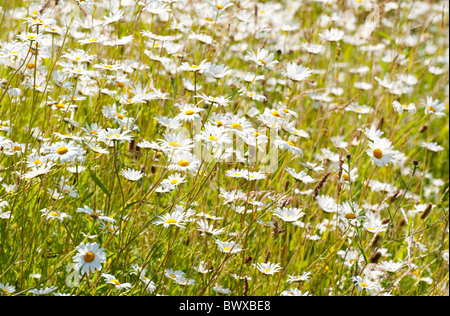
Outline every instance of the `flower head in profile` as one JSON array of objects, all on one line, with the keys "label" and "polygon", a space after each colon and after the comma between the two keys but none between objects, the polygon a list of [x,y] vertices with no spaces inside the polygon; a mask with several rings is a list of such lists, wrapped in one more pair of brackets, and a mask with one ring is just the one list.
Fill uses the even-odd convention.
[{"label": "flower head in profile", "polygon": [[309,291],[303,292],[295,288],[291,288],[291,289],[286,290],[281,293],[280,295],[283,296],[314,296],[311,294],[309,294]]},{"label": "flower head in profile", "polygon": [[159,220],[155,220],[154,224],[159,225],[163,225],[164,228],[167,228],[171,226],[176,226],[184,229],[185,227],[183,223],[185,220],[185,213],[180,211],[173,211],[175,212],[164,214],[166,215],[159,216]]},{"label": "flower head in profile", "polygon": [[29,290],[29,292],[36,295],[43,296],[49,294],[57,289],[57,287],[52,286],[50,287],[43,288],[37,289],[33,289]]},{"label": "flower head in profile", "polygon": [[275,60],[274,59],[274,54],[265,49],[259,49],[256,53],[252,51],[251,50],[248,54],[248,59],[256,63],[258,66],[263,67],[270,69],[271,69],[279,62]]},{"label": "flower head in profile", "polygon": [[121,170],[120,175],[129,180],[130,181],[136,181],[140,180],[143,176],[143,173],[140,171],[129,168],[127,170],[123,169]]},{"label": "flower head in profile", "polygon": [[276,263],[276,264],[268,262],[269,263],[261,263],[253,264],[253,266],[259,270],[261,272],[266,275],[272,275],[280,271],[282,268],[279,263]]},{"label": "flower head in profile", "polygon": [[77,253],[73,258],[73,261],[76,262],[75,269],[80,271],[81,275],[86,274],[94,273],[97,269],[99,272],[102,268],[102,264],[106,262],[106,254],[103,248],[100,248],[99,244],[95,243],[90,243],[84,244],[83,242],[78,246],[76,247]]},{"label": "flower head in profile", "polygon": [[290,208],[284,207],[282,208],[277,208],[274,212],[274,216],[276,216],[286,222],[294,222],[298,220],[303,216],[306,214],[300,210],[302,209],[294,208]]},{"label": "flower head in profile", "polygon": [[312,73],[312,71],[308,68],[301,65],[298,65],[292,62],[293,63],[288,63],[283,71],[283,74],[291,80],[295,82],[303,81],[310,77]]},{"label": "flower head in profile", "polygon": [[108,284],[110,284],[114,285],[115,288],[119,290],[128,289],[132,287],[131,283],[120,283],[115,276],[114,276],[110,274],[102,273],[102,277],[105,278],[105,282]]}]

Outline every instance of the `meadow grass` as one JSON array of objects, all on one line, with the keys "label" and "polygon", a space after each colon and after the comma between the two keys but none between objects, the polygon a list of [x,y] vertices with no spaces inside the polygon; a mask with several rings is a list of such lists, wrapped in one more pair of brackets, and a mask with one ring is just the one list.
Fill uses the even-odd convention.
[{"label": "meadow grass", "polygon": [[448,86],[448,1],[370,1],[366,0],[240,1],[131,1],[5,1],[0,14],[0,295],[200,295],[431,296],[448,295],[448,175],[449,171]]}]

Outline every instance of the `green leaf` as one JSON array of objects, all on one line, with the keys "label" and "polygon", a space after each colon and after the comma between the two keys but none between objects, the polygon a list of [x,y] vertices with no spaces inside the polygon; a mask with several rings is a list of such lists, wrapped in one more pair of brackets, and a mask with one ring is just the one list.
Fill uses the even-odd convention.
[{"label": "green leaf", "polygon": [[93,179],[97,186],[99,186],[105,194],[109,197],[111,197],[110,193],[106,187],[101,181],[93,172],[92,170],[89,170],[90,175],[92,179]]}]

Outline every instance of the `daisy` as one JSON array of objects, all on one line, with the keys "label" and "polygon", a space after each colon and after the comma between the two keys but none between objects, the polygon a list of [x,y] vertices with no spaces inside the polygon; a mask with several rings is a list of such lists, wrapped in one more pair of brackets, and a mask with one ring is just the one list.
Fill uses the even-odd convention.
[{"label": "daisy", "polygon": [[130,168],[126,169],[128,170],[123,169],[121,170],[120,175],[131,181],[136,181],[140,180],[143,176],[143,173],[140,171],[135,170]]},{"label": "daisy", "polygon": [[386,166],[390,164],[395,153],[392,149],[393,148],[391,143],[388,139],[383,138],[379,139],[375,139],[373,142],[369,142],[369,149],[366,150],[366,152],[371,158],[372,162],[376,164],[381,167]]},{"label": "daisy", "polygon": [[370,140],[374,141],[381,138],[384,133],[380,130],[378,130],[376,126],[372,125],[371,126],[369,130],[369,128],[365,128],[364,132],[365,136],[369,138]]},{"label": "daisy", "polygon": [[300,164],[317,173],[319,173],[321,171],[325,170],[323,166],[317,166],[317,163],[313,163],[307,162],[306,163],[302,163]]},{"label": "daisy", "polygon": [[319,34],[319,37],[326,41],[335,42],[337,42],[343,39],[345,34],[344,31],[335,28],[331,28],[333,29],[325,30]]},{"label": "daisy", "polygon": [[303,156],[303,152],[300,148],[296,147],[294,143],[290,140],[286,141],[287,140],[284,140],[278,136],[277,137],[274,142],[275,145],[282,150],[287,150],[297,156]]},{"label": "daisy", "polygon": [[189,63],[185,62],[184,62],[177,68],[177,72],[178,71],[184,72],[182,71],[195,72],[204,73],[209,70],[211,63],[210,63],[205,60],[203,60],[199,65],[195,64],[190,65]]},{"label": "daisy", "polygon": [[285,70],[283,70],[282,74],[289,78],[291,80],[295,82],[303,81],[310,77],[310,76],[312,72],[310,69],[305,67],[301,65],[298,65],[292,62],[287,64]]},{"label": "daisy", "polygon": [[203,236],[204,235],[209,235],[214,236],[219,235],[225,232],[225,229],[221,228],[222,229],[216,229],[205,220],[201,220],[197,221],[198,226],[197,230],[201,232]]},{"label": "daisy", "polygon": [[165,270],[165,276],[173,280],[178,280],[176,279],[184,277],[185,273],[182,271],[178,270],[174,271],[174,270],[169,268]]},{"label": "daisy", "polygon": [[47,154],[46,158],[53,161],[63,163],[68,162],[72,163],[78,161],[82,161],[84,158],[85,151],[79,147],[72,141],[68,143],[63,141],[59,142],[53,144],[49,146],[44,147],[44,150]]},{"label": "daisy", "polygon": [[183,183],[187,182],[185,180],[186,177],[178,173],[177,173],[173,175],[170,175],[168,178],[161,181],[161,185],[169,185],[175,187],[182,183]]},{"label": "daisy", "polygon": [[182,122],[191,122],[196,120],[200,120],[201,118],[200,112],[204,111],[204,109],[198,107],[190,104],[185,104],[180,107],[180,112],[175,118],[177,121]]},{"label": "daisy", "polygon": [[382,262],[378,264],[378,267],[387,272],[395,273],[402,268],[405,265],[400,259],[399,262],[395,262],[392,260],[388,261],[380,261]]},{"label": "daisy", "polygon": [[223,242],[217,239],[216,242],[217,245],[220,251],[224,253],[237,253],[243,250],[239,245],[238,243],[232,242]]},{"label": "daisy", "polygon": [[259,271],[266,275],[273,275],[281,270],[282,268],[279,263],[274,264],[269,262],[267,263],[261,263],[253,264],[253,267],[257,268]]},{"label": "daisy", "polygon": [[44,289],[44,288],[37,289],[33,289],[29,290],[30,293],[41,296],[49,294],[57,289],[57,287],[51,286],[53,287],[48,287]]},{"label": "daisy", "polygon": [[195,171],[199,168],[200,164],[200,161],[193,155],[189,153],[178,151],[172,155],[171,162],[169,166],[169,170],[174,170],[183,172],[188,171]]},{"label": "daisy", "polygon": [[301,275],[294,276],[292,275],[288,275],[289,279],[285,282],[291,283],[296,282],[305,282],[303,281],[309,282],[310,276],[311,278],[311,273],[309,272],[305,272]]},{"label": "daisy", "polygon": [[292,176],[296,179],[302,182],[307,184],[317,182],[312,177],[308,175],[303,171],[301,171],[298,173],[292,168],[286,168],[285,170]]},{"label": "daisy", "polygon": [[335,200],[331,197],[323,195],[320,195],[316,197],[316,201],[319,206],[324,212],[329,213],[334,213],[338,211],[339,207]]},{"label": "daisy", "polygon": [[309,291],[302,293],[302,291],[295,288],[291,288],[291,289],[286,290],[281,293],[280,295],[283,296],[314,296],[311,294],[309,294]]},{"label": "daisy", "polygon": [[433,98],[429,96],[430,97],[427,97],[426,101],[422,99],[421,101],[423,105],[425,108],[425,114],[434,114],[438,116],[446,116],[446,114],[442,112],[446,110],[446,106],[437,99],[433,100]]},{"label": "daisy", "polygon": [[373,294],[379,291],[380,291],[380,286],[375,282],[370,281],[366,275],[363,279],[359,276],[354,276],[350,278],[352,279],[357,286],[358,288],[358,292],[364,291],[365,290]]},{"label": "daisy", "polygon": [[6,295],[14,293],[16,291],[14,286],[10,286],[9,283],[3,284],[4,283],[0,283],[0,295]]},{"label": "daisy", "polygon": [[112,275],[104,273],[102,273],[101,276],[105,278],[105,282],[109,284],[113,284],[114,285],[116,289],[121,290],[125,289],[129,289],[132,287],[131,283],[120,283],[117,279],[117,278]]},{"label": "daisy", "polygon": [[158,216],[158,218],[161,218],[153,223],[156,225],[163,225],[164,228],[168,228],[170,226],[176,226],[180,228],[184,229],[185,227],[183,223],[185,220],[186,213],[185,212],[177,211],[173,211],[175,212],[164,214],[166,215]]},{"label": "daisy", "polygon": [[56,219],[60,221],[61,222],[63,222],[64,218],[72,219],[71,218],[71,216],[66,213],[61,212],[57,211],[47,210],[49,209],[42,209],[44,210],[39,211],[43,213],[41,216],[46,218],[48,220],[52,219]]},{"label": "daisy", "polygon": [[181,133],[166,133],[163,135],[165,139],[159,139],[160,145],[163,151],[170,153],[171,152],[178,150],[189,152],[194,146],[192,140],[188,138],[184,135]]},{"label": "daisy", "polygon": [[367,231],[371,233],[376,234],[383,232],[387,230],[388,224],[383,224],[382,221],[379,216],[375,215],[375,213],[369,211],[364,215],[366,216],[366,220],[363,224],[363,228]]},{"label": "daisy", "polygon": [[78,246],[76,247],[77,253],[73,258],[73,261],[76,262],[75,269],[80,271],[81,275],[93,273],[97,270],[100,271],[102,268],[102,264],[106,262],[106,254],[103,248],[99,248],[99,244],[95,243],[90,243],[84,244],[83,242]]},{"label": "daisy", "polygon": [[220,146],[226,144],[231,144],[232,140],[229,134],[228,134],[223,126],[216,126],[208,122],[204,125],[204,130],[200,131],[200,133],[195,136],[195,141],[202,141],[213,146]]},{"label": "daisy", "polygon": [[98,219],[102,221],[106,221],[108,222],[115,223],[115,220],[112,218],[106,216],[99,210],[95,211],[89,207],[88,206],[84,206],[84,208],[79,208],[75,211],[78,213],[84,213],[88,214],[91,218]]},{"label": "daisy", "polygon": [[438,152],[443,150],[446,149],[438,144],[439,143],[433,142],[429,142],[431,143],[426,142],[422,142],[421,147],[423,147],[429,150],[434,152]]},{"label": "daisy", "polygon": [[414,103],[406,104],[401,104],[397,101],[394,101],[392,105],[393,105],[394,110],[400,114],[404,113],[402,112],[404,111],[411,112],[411,114],[414,114],[416,112],[416,108]]},{"label": "daisy", "polygon": [[232,73],[232,71],[228,69],[228,66],[224,65],[214,65],[212,63],[204,75],[212,77],[218,80],[221,79],[222,79],[226,76]]},{"label": "daisy", "polygon": [[223,287],[219,285],[215,285],[217,286],[212,287],[212,290],[220,294],[222,294],[227,295],[231,293],[231,290]]},{"label": "daisy", "polygon": [[296,221],[305,215],[305,213],[300,211],[302,210],[301,209],[295,208],[288,208],[284,207],[282,208],[278,208],[274,211],[273,215],[276,216],[286,222],[294,222]]},{"label": "daisy", "polygon": [[362,209],[354,202],[345,202],[339,207],[338,214],[339,218],[344,222],[349,223],[354,226],[360,224],[359,219],[363,218],[362,217]]},{"label": "daisy", "polygon": [[252,61],[256,63],[258,66],[263,67],[270,69],[271,69],[279,62],[275,60],[274,59],[274,55],[273,53],[269,53],[266,49],[259,49],[256,53],[252,51],[248,52],[247,58]]},{"label": "daisy", "polygon": [[118,141],[123,141],[130,142],[134,136],[128,135],[131,131],[130,130],[116,129],[108,128],[108,129],[101,131],[101,132],[98,138],[102,141],[109,146],[112,146],[115,141],[120,142]]}]

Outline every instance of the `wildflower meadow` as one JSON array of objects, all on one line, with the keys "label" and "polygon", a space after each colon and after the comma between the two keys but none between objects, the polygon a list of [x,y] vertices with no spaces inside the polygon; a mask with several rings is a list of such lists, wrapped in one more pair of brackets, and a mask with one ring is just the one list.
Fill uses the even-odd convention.
[{"label": "wildflower meadow", "polygon": [[35,1],[0,0],[0,296],[447,296],[449,292],[449,4],[447,0],[48,0]]}]

